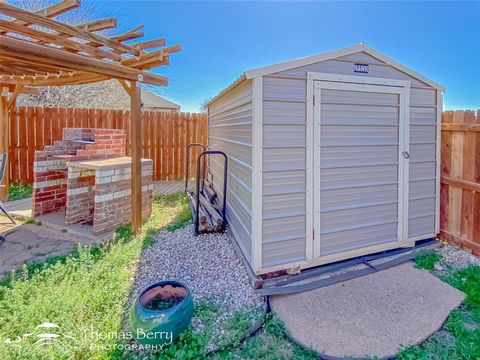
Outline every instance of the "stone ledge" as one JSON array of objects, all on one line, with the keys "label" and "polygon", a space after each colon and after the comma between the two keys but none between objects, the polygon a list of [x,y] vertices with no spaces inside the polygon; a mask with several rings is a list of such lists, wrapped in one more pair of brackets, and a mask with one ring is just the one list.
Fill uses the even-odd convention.
[{"label": "stone ledge", "polygon": [[[87,169],[98,170],[106,170],[122,168],[126,168],[131,166],[131,157],[119,157],[115,158],[103,159],[97,160],[75,161],[68,161],[67,166]],[[153,163],[152,159],[141,159],[142,167]]]}]

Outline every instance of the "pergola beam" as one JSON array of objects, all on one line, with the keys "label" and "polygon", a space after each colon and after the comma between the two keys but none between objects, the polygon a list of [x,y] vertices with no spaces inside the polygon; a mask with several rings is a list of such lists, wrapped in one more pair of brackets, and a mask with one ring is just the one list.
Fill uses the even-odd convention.
[{"label": "pergola beam", "polygon": [[[97,31],[114,28],[117,26],[117,20],[114,18],[105,18],[107,19],[96,20],[83,24],[77,25],[76,27],[83,30],[88,31]],[[61,35],[61,34],[55,31],[49,33],[49,34],[56,35]],[[44,44],[49,42],[43,41],[38,41],[38,43]],[[91,46],[93,45],[86,44],[85,45]]]},{"label": "pergola beam", "polygon": [[134,46],[140,50],[143,50],[152,48],[157,47],[162,47],[166,45],[166,40],[161,38],[162,39],[158,39],[147,41],[136,43]]},{"label": "pergola beam", "polygon": [[18,96],[22,91],[24,87],[24,85],[17,85],[12,94],[12,95],[8,101],[8,107],[9,109],[13,107],[15,105],[16,101],[16,99]]},{"label": "pergola beam", "polygon": [[117,22],[116,18],[107,18],[103,19],[100,19],[96,20],[83,24],[77,25],[76,27],[83,30],[88,31],[99,31],[103,30],[110,29],[117,27]]},{"label": "pergola beam", "polygon": [[129,53],[136,56],[140,55],[140,51],[134,47],[126,45],[120,42],[94,34],[71,25],[59,22],[44,16],[36,14],[2,3],[0,3],[0,13],[29,23],[44,27],[57,32],[81,39],[98,43],[104,46],[107,46],[113,49]]},{"label": "pergola beam", "polygon": [[[95,73],[121,79],[135,80],[142,79],[142,82],[154,85],[166,85],[168,82],[166,78],[161,76],[141,71],[116,63],[103,61],[72,53],[68,53],[61,50],[35,44],[29,42],[0,35],[0,40],[2,56],[21,61],[26,59],[30,62],[48,66],[58,66],[76,71]],[[0,75],[0,82],[5,82],[9,83],[9,81]],[[33,80],[30,85],[35,85]]]},{"label": "pergola beam", "polygon": [[[54,17],[62,14],[76,8],[80,7],[80,0],[63,0],[62,2],[55,4],[40,10],[35,13],[42,15],[46,17]],[[12,21],[13,23],[24,26],[29,24],[28,22],[16,19]]]},{"label": "pergola beam", "polygon": [[74,9],[78,8],[81,4],[80,0],[63,0],[63,1],[40,10],[35,13],[48,17],[53,17],[57,16]]},{"label": "pergola beam", "polygon": [[117,79],[117,80],[127,93],[130,97],[130,93],[131,85],[128,81],[121,79]]},{"label": "pergola beam", "polygon": [[28,75],[32,75],[32,76],[38,73],[38,71],[35,71],[31,69],[19,68],[14,65],[11,65],[5,66],[2,64],[0,64],[0,72],[8,72],[13,75],[19,75],[17,76]]},{"label": "pergola beam", "polygon": [[57,73],[68,70],[59,66],[49,66],[43,65],[33,64],[29,62],[24,59],[9,59],[4,57],[1,62],[5,66],[16,68],[19,70],[24,70],[28,72],[33,72],[38,75],[47,75],[48,73],[55,74]]},{"label": "pergola beam", "polygon": [[98,58],[106,58],[118,61],[120,60],[120,56],[111,52],[103,50],[99,48],[89,46],[89,45],[64,38],[54,34],[44,32],[31,28],[0,19],[0,30],[11,32],[29,37],[40,41],[43,43],[54,43],[63,45],[64,48],[68,50],[78,51],[90,54]]},{"label": "pergola beam", "polygon": [[122,64],[124,65],[138,67],[136,66],[141,66],[153,62],[158,61],[162,61],[164,57],[169,55],[171,53],[177,52],[181,50],[180,45],[176,45],[154,51],[143,55],[139,57],[132,57],[122,60]]}]

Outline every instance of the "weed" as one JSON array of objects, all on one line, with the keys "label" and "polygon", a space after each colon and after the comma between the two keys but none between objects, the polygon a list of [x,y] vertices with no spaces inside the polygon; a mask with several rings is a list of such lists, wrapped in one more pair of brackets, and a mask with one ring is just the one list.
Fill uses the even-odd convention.
[{"label": "weed", "polygon": [[25,218],[27,219],[23,219],[22,222],[24,224],[37,224],[37,221],[33,218]]},{"label": "weed", "polygon": [[279,338],[285,338],[286,334],[283,322],[280,319],[276,314],[272,313],[268,313],[265,320],[264,325],[265,331]]},{"label": "weed", "polygon": [[9,200],[13,201],[14,200],[18,200],[30,197],[32,196],[32,185],[30,184],[25,185],[17,184],[11,184],[9,188]]},{"label": "weed", "polygon": [[441,256],[436,252],[429,252],[431,253],[426,253],[418,255],[415,259],[416,265],[417,268],[429,270],[433,270],[436,263],[440,262]]}]

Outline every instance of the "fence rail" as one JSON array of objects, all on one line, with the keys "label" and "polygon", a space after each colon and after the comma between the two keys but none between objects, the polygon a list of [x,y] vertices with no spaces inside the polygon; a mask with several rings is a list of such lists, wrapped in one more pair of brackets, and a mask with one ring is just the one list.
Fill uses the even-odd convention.
[{"label": "fence rail", "polygon": [[440,237],[448,241],[469,249],[476,255],[480,255],[480,111],[447,111],[442,114],[442,125],[441,190]]},{"label": "fence rail", "polygon": [[[33,182],[33,160],[35,150],[41,150],[55,141],[61,140],[63,128],[68,127],[125,129],[127,133],[127,153],[130,153],[129,134],[130,115],[128,111],[118,110],[66,108],[17,107],[10,118],[10,137],[11,141],[9,150],[10,168],[10,183],[28,184]],[[207,121],[206,114],[200,113],[179,113],[144,111],[142,115],[143,143],[142,141],[143,157],[153,159],[153,174],[154,180],[177,180],[183,178],[185,166],[185,145],[192,142],[207,143]],[[194,173],[194,162],[196,158],[195,151],[190,162],[190,173]]]}]

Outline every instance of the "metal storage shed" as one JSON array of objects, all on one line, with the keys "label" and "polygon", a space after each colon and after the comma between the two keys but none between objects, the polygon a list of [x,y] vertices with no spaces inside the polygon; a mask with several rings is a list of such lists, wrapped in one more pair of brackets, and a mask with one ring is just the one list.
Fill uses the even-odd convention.
[{"label": "metal storage shed", "polygon": [[[439,230],[440,130],[443,87],[370,47],[361,44],[355,46],[247,71],[207,104],[209,123],[209,148],[225,151],[229,157],[227,212],[230,230],[249,264],[256,274],[288,269],[301,269],[395,248],[413,246],[416,241],[434,237]],[[216,191],[222,188],[222,164],[211,158],[209,169]]]}]

